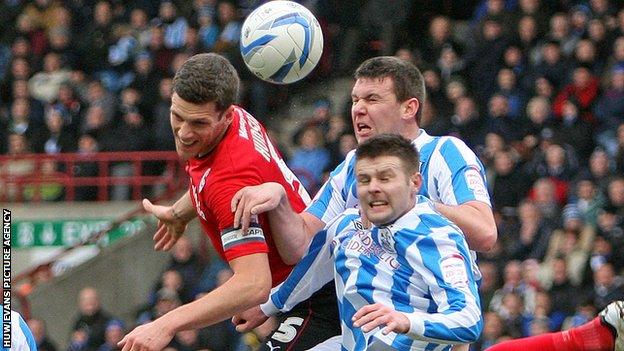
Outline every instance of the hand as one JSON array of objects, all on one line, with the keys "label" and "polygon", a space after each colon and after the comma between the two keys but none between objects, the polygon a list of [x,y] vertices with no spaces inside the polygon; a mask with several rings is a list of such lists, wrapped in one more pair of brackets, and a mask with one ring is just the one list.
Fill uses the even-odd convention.
[{"label": "hand", "polygon": [[157,320],[138,327],[124,337],[117,345],[123,351],[130,351],[134,350],[139,351],[159,351],[165,348],[174,337],[175,333],[161,324],[160,320]]},{"label": "hand", "polygon": [[266,212],[277,208],[283,195],[285,196],[285,191],[281,184],[277,183],[266,183],[256,186],[248,186],[241,189],[234,195],[231,201],[231,209],[234,214],[233,228],[237,228],[242,225],[242,232],[246,233],[249,227],[251,216]]},{"label": "hand", "polygon": [[257,327],[263,324],[269,317],[264,314],[260,308],[260,306],[255,306],[239,314],[233,316],[232,321],[236,328],[237,332],[242,333],[248,332]]},{"label": "hand", "polygon": [[381,325],[386,325],[382,332],[385,335],[393,331],[397,333],[408,333],[410,326],[410,321],[404,314],[384,305],[376,302],[375,304],[367,305],[359,309],[352,318],[354,327],[360,327],[364,332],[368,332]]},{"label": "hand", "polygon": [[172,248],[179,238],[184,234],[188,222],[176,215],[172,206],[166,206],[154,205],[147,199],[143,199],[142,203],[145,211],[154,215],[159,220],[156,232],[153,237],[154,244],[154,249],[158,251],[166,251]]}]

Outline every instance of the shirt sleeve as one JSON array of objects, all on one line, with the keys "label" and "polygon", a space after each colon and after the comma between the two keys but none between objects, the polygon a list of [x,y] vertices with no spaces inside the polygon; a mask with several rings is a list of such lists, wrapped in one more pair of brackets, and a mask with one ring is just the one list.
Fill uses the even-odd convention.
[{"label": "shirt sleeve", "polygon": [[325,229],[317,233],[311,242],[307,252],[301,260],[293,269],[288,277],[279,285],[272,289],[269,300],[260,307],[266,315],[273,315],[279,312],[286,312],[290,310],[299,303],[308,299],[311,295],[333,279],[334,265],[334,261],[331,244],[335,234],[335,226],[330,225]]},{"label": "shirt sleeve", "polygon": [[325,223],[328,223],[339,216],[346,209],[347,195],[347,186],[349,178],[353,175],[353,164],[355,160],[355,154],[353,151],[348,154],[347,158],[330,173],[330,177],[327,182],[323,185],[306,210],[309,213],[318,218]]},{"label": "shirt sleeve", "polygon": [[248,168],[234,171],[214,177],[206,186],[202,191],[201,197],[205,200],[207,209],[211,211],[215,218],[221,235],[221,241],[226,259],[229,261],[239,257],[256,253],[268,253],[269,249],[265,237],[266,233],[262,225],[264,222],[264,215],[257,216],[253,218],[250,224],[250,231],[245,236],[240,228],[233,228],[233,224],[234,214],[231,210],[231,200],[237,191],[246,186],[260,185],[262,181],[259,170],[248,167]]},{"label": "shirt sleeve", "polygon": [[408,334],[411,338],[439,343],[468,343],[475,342],[481,333],[482,321],[477,286],[471,268],[471,257],[464,239],[460,233],[452,231],[444,233],[440,231],[417,242],[408,257],[408,261],[419,275],[418,279],[423,279],[427,284],[434,303],[437,307],[437,311],[430,313],[419,311],[405,313],[411,324]]},{"label": "shirt sleeve", "polygon": [[485,169],[481,162],[471,149],[460,140],[456,138],[449,137],[442,140],[439,150],[432,158],[430,167],[436,164],[434,175],[435,184],[437,184],[437,194],[441,202],[448,205],[459,205],[469,201],[476,200],[491,205],[486,183]]}]

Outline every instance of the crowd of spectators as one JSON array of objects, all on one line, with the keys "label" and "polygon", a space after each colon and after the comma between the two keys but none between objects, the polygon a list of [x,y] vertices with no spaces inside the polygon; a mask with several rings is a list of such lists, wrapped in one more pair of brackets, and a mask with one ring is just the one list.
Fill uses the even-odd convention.
[{"label": "crowd of spectators", "polygon": [[429,95],[422,127],[431,134],[458,136],[475,150],[487,168],[488,184],[499,231],[496,247],[479,258],[483,281],[480,287],[485,326],[481,339],[472,349],[482,350],[502,340],[561,330],[585,323],[610,302],[624,297],[624,99],[624,10],[620,2],[601,0],[571,2],[486,0],[480,3],[470,23],[458,23],[444,16],[433,17],[421,45],[399,48],[398,54],[417,64],[423,72]]},{"label": "crowd of spectators", "polygon": [[[107,351],[118,350],[117,344],[127,332],[138,326],[152,321],[179,306],[201,297],[229,279],[233,273],[227,265],[213,254],[200,254],[188,237],[182,237],[171,250],[169,261],[158,280],[154,282],[152,290],[146,298],[145,303],[137,307],[134,319],[126,321],[112,314],[102,305],[99,292],[96,288],[88,286],[81,289],[77,297],[76,312],[72,327],[68,334],[67,351]],[[200,350],[223,351],[251,351],[259,346],[261,335],[266,336],[276,324],[271,318],[265,325],[258,327],[254,333],[239,334],[229,320],[223,321],[215,325],[197,330],[179,332],[164,350],[170,351],[193,351]],[[60,349],[47,333],[44,321],[35,317],[27,320],[40,351],[56,351]]]},{"label": "crowd of spectators", "polygon": [[[444,1],[448,8],[427,8],[429,2],[368,0],[352,1],[319,0],[311,3],[325,32],[325,53],[311,81],[321,85],[332,77],[349,75],[363,57],[391,53],[416,64],[424,74],[428,95],[421,125],[429,134],[459,136],[478,154],[487,169],[488,183],[500,237],[494,250],[478,257],[483,277],[480,289],[485,322],[484,334],[472,350],[481,350],[501,340],[568,328],[586,322],[609,302],[624,297],[624,2],[612,0],[565,1],[545,0],[479,0],[461,11]],[[271,86],[253,79],[241,64],[237,43],[242,18],[262,1],[70,1],[36,0],[28,2],[5,1],[0,6],[5,17],[0,55],[1,94],[0,125],[0,152],[16,155],[30,151],[42,153],[174,149],[168,119],[171,78],[179,64],[193,54],[212,50],[228,56],[238,68],[245,84],[241,103],[269,125],[280,123],[266,117],[276,109],[270,102],[283,94],[267,94],[271,89],[288,93],[291,88]],[[343,112],[336,102],[350,99],[348,90],[340,96],[318,97],[311,117],[301,119],[294,135],[274,139],[294,144],[293,153],[283,155],[312,194],[349,150],[357,146],[350,127],[348,106]],[[219,278],[215,272],[210,279],[198,279],[191,269],[173,265],[151,297],[152,306],[139,317],[149,319],[162,312],[157,306],[161,299],[180,304],[214,287]]]}]

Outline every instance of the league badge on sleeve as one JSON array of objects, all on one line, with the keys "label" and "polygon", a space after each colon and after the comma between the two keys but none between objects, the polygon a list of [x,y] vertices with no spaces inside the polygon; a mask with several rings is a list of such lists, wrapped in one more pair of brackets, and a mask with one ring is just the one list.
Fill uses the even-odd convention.
[{"label": "league badge on sleeve", "polygon": [[455,288],[460,289],[466,289],[468,286],[468,276],[465,264],[464,259],[461,255],[457,254],[451,254],[451,255],[444,257],[440,259],[440,267],[443,279],[447,284]]},{"label": "league badge on sleeve", "polygon": [[474,166],[470,166],[464,174],[465,179],[467,187],[472,190],[475,194],[485,196],[488,194],[484,181],[481,175],[479,170]]}]

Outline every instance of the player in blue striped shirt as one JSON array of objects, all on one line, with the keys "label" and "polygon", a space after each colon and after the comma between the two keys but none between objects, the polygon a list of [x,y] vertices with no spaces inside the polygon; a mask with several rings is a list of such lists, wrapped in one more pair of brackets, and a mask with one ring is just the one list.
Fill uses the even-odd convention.
[{"label": "player in blue striped shirt", "polygon": [[[459,139],[452,137],[432,137],[419,127],[425,96],[424,80],[418,69],[412,64],[395,57],[382,56],[369,59],[362,63],[355,73],[356,82],[352,90],[352,122],[356,137],[360,143],[376,135],[383,133],[398,134],[411,141],[421,154],[420,169],[423,179],[423,185],[419,193],[434,201],[436,209],[461,228],[471,249],[486,252],[495,244],[497,233],[486,185],[484,167],[473,152]],[[314,235],[345,209],[357,206],[356,183],[354,173],[355,153],[351,152],[341,164],[334,170],[309,207],[299,215],[291,210],[286,200],[284,189],[271,183],[243,189],[232,199],[232,209],[236,210],[234,224],[241,222],[244,231],[251,215],[269,211],[277,247],[285,262],[295,264],[302,256]],[[475,266],[473,271],[478,274]]]},{"label": "player in blue striped shirt", "polygon": [[[424,80],[419,70],[412,64],[395,57],[383,56],[369,59],[362,63],[355,73],[356,82],[352,90],[352,122],[356,137],[359,143],[381,133],[388,133],[401,135],[412,142],[421,154],[420,171],[424,179],[420,193],[434,201],[436,209],[460,227],[465,235],[471,249],[479,251],[488,251],[496,241],[496,228],[485,181],[485,170],[478,158],[461,140],[454,137],[432,137],[419,127],[425,96]],[[312,237],[330,221],[346,209],[356,206],[357,200],[354,172],[355,155],[352,151],[341,164],[331,173],[330,178],[315,197],[312,204],[300,215],[289,208],[282,189],[270,183],[242,189],[232,199],[233,207],[236,211],[234,225],[240,222],[244,230],[252,213],[260,213],[272,210],[272,229],[277,232],[276,241],[280,254],[287,263],[296,264],[306,250]]]},{"label": "player in blue striped shirt", "polygon": [[37,351],[36,342],[26,322],[18,312],[11,310],[11,348],[4,348],[4,339],[3,342],[3,351]]},{"label": "player in blue striped shirt", "polygon": [[345,350],[449,350],[452,343],[468,343],[476,341],[482,329],[482,321],[477,286],[472,267],[474,263],[465,240],[459,228],[438,212],[430,200],[417,194],[422,184],[417,153],[408,140],[396,135],[383,134],[372,138],[361,144],[357,151],[358,158],[354,169],[361,212],[374,224],[370,230],[362,228],[358,209],[352,208],[339,215],[322,231],[315,236],[307,253],[284,283],[275,289],[269,302],[262,307],[266,315],[288,310],[305,299],[328,282],[335,278],[342,326],[342,338],[332,338],[312,350],[337,349],[339,342]]}]

